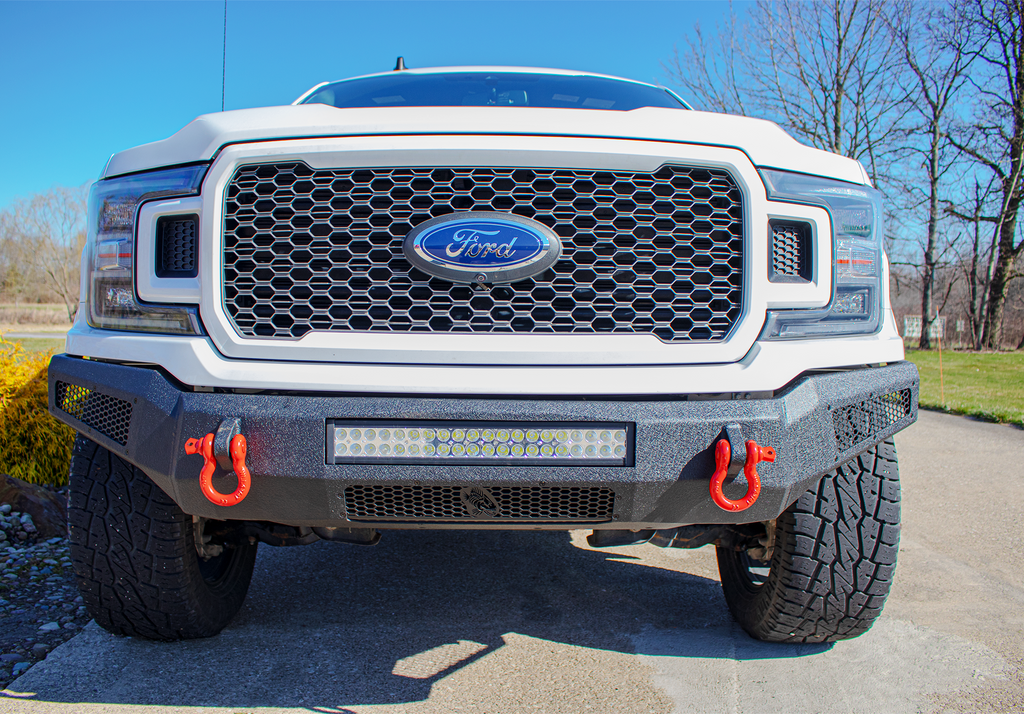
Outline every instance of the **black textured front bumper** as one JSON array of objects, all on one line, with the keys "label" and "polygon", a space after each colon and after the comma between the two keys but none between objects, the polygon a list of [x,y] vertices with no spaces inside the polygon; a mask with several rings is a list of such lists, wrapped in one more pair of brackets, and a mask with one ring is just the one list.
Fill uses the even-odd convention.
[{"label": "black textured front bumper", "polygon": [[[919,374],[911,363],[802,376],[771,399],[521,399],[293,394],[200,393],[181,388],[157,369],[119,365],[57,355],[49,365],[51,414],[142,469],[188,513],[216,519],[264,520],[296,526],[435,528],[664,528],[687,524],[738,523],[772,520],[827,471],[916,421]],[[333,419],[462,420],[517,422],[621,422],[635,425],[634,466],[423,464],[327,464],[326,423]],[[569,493],[568,489],[601,487],[615,492],[609,516],[557,520],[525,517],[507,520],[459,512],[450,518],[355,520],[346,504],[346,489],[381,493],[380,486],[401,486],[413,494],[447,493],[464,486],[483,486],[490,493]],[[232,507],[215,506],[202,495],[198,482],[203,458],[184,454],[185,440],[212,432],[227,417],[238,417],[247,442],[252,488],[244,501]],[[755,504],[743,512],[729,513],[714,505],[708,486],[714,469],[713,447],[727,424],[739,424],[745,438],[776,449],[776,462],[758,465],[763,491]],[[727,496],[739,499],[747,488],[742,478],[724,489]],[[227,477],[216,488],[232,491]]]}]

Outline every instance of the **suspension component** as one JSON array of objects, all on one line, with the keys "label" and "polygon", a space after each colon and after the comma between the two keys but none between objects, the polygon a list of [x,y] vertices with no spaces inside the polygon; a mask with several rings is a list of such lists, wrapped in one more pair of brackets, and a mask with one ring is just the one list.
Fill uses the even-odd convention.
[{"label": "suspension component", "polygon": [[201,454],[205,461],[200,474],[200,488],[205,497],[214,504],[224,506],[231,506],[241,502],[248,494],[251,484],[251,476],[245,462],[247,445],[245,437],[237,433],[231,436],[228,449],[232,467],[238,481],[237,489],[231,494],[220,493],[213,487],[212,478],[216,470],[218,461],[214,453],[215,433],[210,433],[200,439],[187,439],[184,449],[187,454]]},{"label": "suspension component", "polygon": [[760,478],[757,472],[756,465],[761,462],[774,462],[777,453],[770,447],[762,447],[752,440],[746,442],[747,459],[743,470],[748,486],[746,494],[740,499],[732,500],[725,496],[722,489],[732,458],[732,449],[728,439],[720,439],[715,445],[715,455],[716,469],[710,483],[710,494],[716,504],[725,511],[736,512],[745,510],[754,504],[759,496],[761,488]]}]

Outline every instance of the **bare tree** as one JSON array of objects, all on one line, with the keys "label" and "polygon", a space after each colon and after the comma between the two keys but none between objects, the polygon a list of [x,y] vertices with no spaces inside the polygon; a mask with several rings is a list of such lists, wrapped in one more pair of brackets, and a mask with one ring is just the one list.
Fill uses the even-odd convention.
[{"label": "bare tree", "polygon": [[682,86],[697,103],[713,110],[760,116],[773,120],[810,145],[862,160],[876,184],[887,179],[888,163],[883,158],[897,146],[907,105],[904,87],[894,78],[899,58],[882,15],[890,6],[882,0],[832,0],[808,3],[798,0],[761,0],[741,18],[731,13],[728,22],[709,37],[698,25],[681,52],[678,47],[665,68],[671,80]]},{"label": "bare tree", "polygon": [[16,264],[14,257],[15,244],[13,223],[9,214],[5,212],[0,212],[0,293],[6,296],[15,296],[16,302],[18,293],[12,290],[11,277],[12,270]]},{"label": "bare tree", "polygon": [[730,0],[730,12],[725,26],[716,27],[717,32],[709,37],[699,23],[695,23],[692,35],[686,39],[687,50],[680,54],[678,46],[674,50],[672,59],[663,64],[663,68],[672,80],[685,88],[690,97],[703,108],[711,111],[741,115],[749,115],[754,109],[753,105],[748,112],[749,87],[747,81],[749,52],[744,44],[751,31],[747,24],[741,22],[737,16]]},{"label": "bare tree", "polygon": [[[990,266],[991,276],[981,342],[984,347],[995,349],[1001,347],[1004,306],[1009,285],[1014,276],[1016,260],[1024,249],[1024,240],[1017,242],[1018,216],[1022,195],[1022,170],[1024,166],[1024,0],[969,0],[958,6],[963,19],[976,38],[973,54],[982,70],[972,77],[971,85],[979,110],[970,125],[950,134],[949,140],[959,151],[994,174],[1000,186],[1002,197],[995,215],[982,216],[978,219],[994,224],[993,240],[997,246]],[[954,214],[966,220],[972,218],[961,211],[954,210]]]},{"label": "bare tree", "polygon": [[66,309],[69,321],[73,321],[79,302],[80,257],[85,240],[86,197],[84,188],[56,187],[47,192],[16,203],[8,212],[8,220],[12,223],[18,263],[18,272],[24,272],[23,267],[37,272],[53,295],[62,301]]},{"label": "bare tree", "polygon": [[963,201],[961,205],[969,205],[969,212],[947,207],[946,211],[960,216],[966,224],[969,236],[968,246],[969,252],[961,257],[959,265],[965,281],[966,289],[964,311],[967,316],[970,328],[971,342],[974,349],[982,349],[983,330],[987,304],[988,290],[995,264],[994,257],[997,248],[998,232],[989,236],[983,229],[987,207],[992,203],[992,198],[996,189],[995,181],[990,181],[984,187],[975,175],[972,179],[972,188],[969,198]]},{"label": "bare tree", "polygon": [[914,164],[921,164],[926,182],[924,192],[919,188],[916,171],[907,191],[913,195],[924,194],[921,203],[927,206],[926,231],[921,269],[921,325],[920,349],[930,349],[930,327],[933,319],[936,272],[939,266],[939,222],[942,217],[940,183],[957,158],[943,135],[948,128],[949,116],[961,89],[967,80],[972,58],[967,50],[963,17],[948,6],[905,0],[893,6],[893,11],[886,19],[905,66],[910,111],[906,151]]}]

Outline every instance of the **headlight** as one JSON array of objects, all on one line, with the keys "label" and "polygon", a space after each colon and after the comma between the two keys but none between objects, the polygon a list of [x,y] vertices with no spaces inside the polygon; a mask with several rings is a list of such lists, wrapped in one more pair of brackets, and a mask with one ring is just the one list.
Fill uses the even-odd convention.
[{"label": "headlight", "polygon": [[198,194],[207,165],[199,165],[144,173],[99,181],[90,190],[86,249],[88,323],[97,328],[179,334],[202,334],[195,308],[140,304],[135,293],[134,282],[134,249],[136,238],[136,217],[140,204],[149,199]]},{"label": "headlight", "polygon": [[876,333],[881,327],[883,285],[881,208],[881,194],[873,188],[809,175],[761,169],[770,200],[820,205],[829,211],[833,228],[833,281],[832,302],[822,309],[782,310],[768,312],[766,324],[760,338],[769,340],[850,335]]}]

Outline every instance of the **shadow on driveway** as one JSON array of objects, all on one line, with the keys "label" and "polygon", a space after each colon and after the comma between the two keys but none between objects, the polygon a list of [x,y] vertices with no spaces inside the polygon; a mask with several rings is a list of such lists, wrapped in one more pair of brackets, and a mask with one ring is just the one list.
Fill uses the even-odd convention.
[{"label": "shadow on driveway", "polygon": [[[327,543],[288,549],[261,548],[249,597],[239,615],[219,636],[206,640],[164,644],[112,636],[93,625],[14,683],[8,696],[35,701],[144,705],[254,707],[299,707],[314,711],[343,712],[355,705],[411,703],[426,700],[436,682],[472,665],[481,670],[481,687],[523,687],[563,666],[569,687],[579,660],[565,654],[580,648],[607,652],[695,658],[771,659],[799,657],[828,651],[829,645],[772,646],[751,640],[731,622],[718,582],[663,567],[688,562],[663,558],[654,546],[636,546],[607,553],[575,547],[565,532],[392,531],[374,549]],[[511,659],[491,658],[513,640],[535,654]],[[637,636],[650,631],[675,631],[679,636],[650,639]],[[647,640],[651,652],[636,651]]]}]

